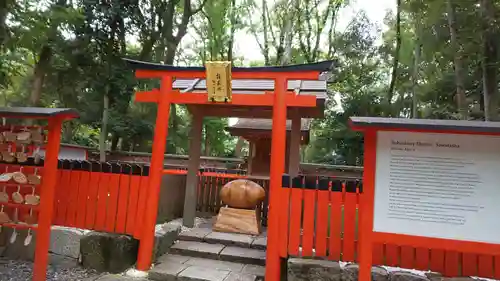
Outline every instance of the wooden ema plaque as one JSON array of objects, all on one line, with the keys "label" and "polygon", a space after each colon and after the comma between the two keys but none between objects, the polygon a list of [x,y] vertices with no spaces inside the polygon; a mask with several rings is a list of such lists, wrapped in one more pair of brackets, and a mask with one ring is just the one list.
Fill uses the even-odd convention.
[{"label": "wooden ema plaque", "polygon": [[500,227],[498,221],[500,190],[497,185],[500,180],[500,124],[493,122],[483,122],[444,120],[427,120],[360,117],[352,117],[350,123],[353,128],[364,132],[364,169],[363,182],[364,190],[360,203],[359,260],[360,266],[359,281],[371,281],[372,252],[374,243],[437,249],[467,253],[490,255],[500,255]]},{"label": "wooden ema plaque", "polygon": [[210,62],[206,62],[206,81],[208,100],[211,102],[231,102],[232,98],[231,67],[231,63],[223,61],[214,61]]}]

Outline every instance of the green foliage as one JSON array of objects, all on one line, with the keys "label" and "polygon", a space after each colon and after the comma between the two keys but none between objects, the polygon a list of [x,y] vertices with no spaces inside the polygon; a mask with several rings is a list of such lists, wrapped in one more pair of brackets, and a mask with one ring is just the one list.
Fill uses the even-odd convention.
[{"label": "green foliage", "polygon": [[[400,35],[396,31],[396,16],[390,12],[386,15],[384,32],[372,23],[363,12],[357,14],[344,31],[336,28],[342,8],[348,6],[350,1],[334,0],[285,0],[273,1],[251,0],[164,1],[156,0],[99,1],[33,0],[17,1],[7,0],[0,5],[0,105],[7,106],[36,104],[53,107],[72,107],[80,110],[81,118],[65,125],[64,141],[97,147],[103,124],[104,97],[109,97],[109,113],[106,140],[112,147],[125,150],[150,151],[156,120],[156,105],[136,104],[131,99],[137,88],[146,90],[159,87],[158,81],[137,81],[121,59],[127,57],[150,61],[200,66],[207,60],[231,60],[234,65],[260,65],[306,63],[324,59],[334,59],[338,63],[332,74],[324,118],[313,121],[311,140],[305,154],[305,160],[320,163],[362,165],[362,135],[350,130],[347,122],[350,116],[387,116],[410,117],[415,103],[416,118],[459,119],[456,96],[458,79],[464,86],[469,119],[484,119],[485,60],[493,69],[499,62],[496,39],[500,33],[499,16],[500,1],[493,1],[487,18],[481,8],[483,1],[423,0],[402,1]],[[203,152],[211,156],[234,155],[235,139],[224,130],[228,123],[227,118],[204,118]],[[186,106],[171,106],[167,153],[187,154],[191,115]],[[246,32],[258,43],[263,60],[249,62],[234,52],[236,34]],[[451,43],[449,1],[453,4],[457,37],[457,51]],[[394,55],[398,56],[394,94],[390,101],[388,93]],[[463,66],[464,77],[457,76],[455,69],[457,57]],[[492,94],[497,97],[498,75],[494,74]],[[401,38],[401,51],[395,55],[396,36]],[[485,51],[486,37],[490,35],[490,55]],[[415,55],[417,49],[421,51],[417,61]],[[499,108],[496,99],[492,108]]]}]

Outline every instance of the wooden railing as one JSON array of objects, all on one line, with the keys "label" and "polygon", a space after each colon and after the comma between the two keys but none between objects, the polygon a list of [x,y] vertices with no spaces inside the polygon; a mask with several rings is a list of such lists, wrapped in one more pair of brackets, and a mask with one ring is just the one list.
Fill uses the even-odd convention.
[{"label": "wooden railing", "polygon": [[[279,199],[286,201],[281,207],[286,206],[280,213],[279,232],[287,235],[281,240],[279,253],[281,257],[295,256],[300,257],[312,257],[332,260],[336,261],[357,262],[358,218],[358,205],[363,189],[361,181],[353,180],[342,180],[334,178],[298,177],[292,179],[284,175]],[[373,254],[373,264],[439,272],[447,276],[477,276],[487,278],[500,278],[500,256],[494,256],[466,253],[436,249],[401,246],[394,244],[375,244]],[[421,229],[424,234],[426,229]]]}]

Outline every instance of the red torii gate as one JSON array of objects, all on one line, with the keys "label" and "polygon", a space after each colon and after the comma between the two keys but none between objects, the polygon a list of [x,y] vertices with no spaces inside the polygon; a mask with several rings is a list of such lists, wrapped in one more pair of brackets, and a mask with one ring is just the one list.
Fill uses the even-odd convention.
[{"label": "red torii gate", "polygon": [[137,91],[135,98],[136,102],[158,103],[156,123],[154,134],[146,209],[144,213],[143,230],[140,241],[137,265],[137,269],[147,271],[151,265],[154,242],[154,235],[163,166],[163,160],[165,149],[165,141],[168,135],[168,127],[171,104],[204,105],[221,105],[231,107],[272,107],[272,139],[270,179],[268,238],[268,244],[266,262],[266,280],[273,281],[280,281],[280,262],[279,243],[287,243],[286,233],[279,233],[278,223],[281,211],[286,212],[286,208],[280,208],[280,191],[285,162],[286,132],[287,107],[315,107],[317,100],[315,95],[298,95],[292,91],[288,91],[288,80],[317,80],[322,72],[329,71],[334,61],[324,61],[319,63],[273,67],[231,67],[232,79],[259,79],[274,80],[274,92],[270,92],[260,95],[249,93],[234,93],[230,102],[224,103],[216,103],[209,101],[207,92],[181,92],[172,88],[174,79],[182,78],[206,78],[206,72],[205,67],[181,67],[124,59],[134,71],[137,78],[152,79],[161,79],[160,88],[149,91]]}]

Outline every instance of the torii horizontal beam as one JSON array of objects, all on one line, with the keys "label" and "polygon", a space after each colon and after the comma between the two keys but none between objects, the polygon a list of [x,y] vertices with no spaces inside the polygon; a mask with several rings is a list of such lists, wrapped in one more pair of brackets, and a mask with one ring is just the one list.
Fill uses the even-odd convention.
[{"label": "torii horizontal beam", "polygon": [[[206,92],[194,93],[182,93],[178,90],[173,90],[169,92],[169,99],[172,104],[194,104],[201,105],[205,104],[207,105],[211,104],[235,106],[267,106],[272,107],[274,103],[274,93],[270,92],[266,92],[263,94],[247,94],[237,93],[233,94],[232,101],[225,103],[214,103],[208,100],[208,95]],[[285,92],[286,106],[291,107],[316,107],[317,100],[316,96],[310,95],[298,95],[291,91]],[[135,102],[152,103],[158,103],[160,100],[160,89],[157,88],[150,91],[137,91],[135,97]]]}]

